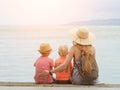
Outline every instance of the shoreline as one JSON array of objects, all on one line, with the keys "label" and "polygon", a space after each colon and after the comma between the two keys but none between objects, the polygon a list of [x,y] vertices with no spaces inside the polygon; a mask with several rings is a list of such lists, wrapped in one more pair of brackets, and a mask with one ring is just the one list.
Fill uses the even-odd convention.
[{"label": "shoreline", "polygon": [[0,82],[0,86],[10,86],[14,87],[18,86],[23,87],[90,87],[103,88],[120,88],[120,84],[104,84],[104,83],[92,85],[80,85],[66,84],[36,84],[33,82]]}]

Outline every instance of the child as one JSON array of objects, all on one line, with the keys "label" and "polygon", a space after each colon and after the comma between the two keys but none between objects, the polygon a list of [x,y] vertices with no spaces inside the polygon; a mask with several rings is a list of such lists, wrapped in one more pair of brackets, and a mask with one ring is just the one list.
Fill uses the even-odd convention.
[{"label": "child", "polygon": [[[56,82],[55,80],[56,83],[65,84],[70,84],[70,79],[69,81],[71,74],[72,69],[72,65],[70,62],[68,66],[64,71],[58,72],[56,72]],[[58,53],[60,57],[61,58],[58,58],[55,62],[55,67],[56,67],[61,64],[64,63],[65,60],[67,56],[68,52],[68,47],[65,45],[61,45],[61,47],[60,45],[58,49]]]},{"label": "child", "polygon": [[34,77],[35,83],[40,84],[49,84],[53,83],[53,80],[51,75],[45,77],[41,77],[39,78],[38,76],[41,72],[45,70],[49,70],[50,71],[53,67],[53,63],[54,65],[53,60],[54,59],[51,59],[48,57],[52,50],[50,45],[47,43],[41,43],[40,48],[38,51],[39,51],[41,55],[36,61],[34,64],[35,68],[35,76]]}]

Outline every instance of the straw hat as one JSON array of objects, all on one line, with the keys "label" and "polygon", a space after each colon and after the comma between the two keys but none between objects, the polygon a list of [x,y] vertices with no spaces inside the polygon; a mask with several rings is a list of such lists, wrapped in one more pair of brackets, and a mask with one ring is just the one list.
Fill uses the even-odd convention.
[{"label": "straw hat", "polygon": [[95,35],[93,33],[89,32],[87,28],[85,27],[81,27],[81,28],[76,30],[72,30],[70,31],[70,35],[73,41],[74,41],[79,44],[84,45],[89,45],[93,44],[93,43],[95,40]]},{"label": "straw hat", "polygon": [[52,50],[51,45],[50,47],[49,43],[41,43],[40,45],[40,49],[38,51],[43,54],[48,53],[50,53]]}]

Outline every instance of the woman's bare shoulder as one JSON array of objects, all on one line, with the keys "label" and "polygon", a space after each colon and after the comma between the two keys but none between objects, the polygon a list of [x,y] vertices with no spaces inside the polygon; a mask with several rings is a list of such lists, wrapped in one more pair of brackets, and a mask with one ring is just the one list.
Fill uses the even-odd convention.
[{"label": "woman's bare shoulder", "polygon": [[75,51],[76,47],[74,44],[72,47],[71,45],[70,51]]},{"label": "woman's bare shoulder", "polygon": [[93,45],[91,49],[91,54],[94,55],[95,55],[96,51],[95,53],[95,47]]},{"label": "woman's bare shoulder", "polygon": [[95,47],[93,46],[92,45],[92,50],[95,51]]}]

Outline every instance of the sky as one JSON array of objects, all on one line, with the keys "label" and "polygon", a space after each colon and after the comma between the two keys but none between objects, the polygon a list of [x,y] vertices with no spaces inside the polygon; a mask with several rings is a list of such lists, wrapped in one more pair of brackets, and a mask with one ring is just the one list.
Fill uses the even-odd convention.
[{"label": "sky", "polygon": [[71,22],[82,21],[102,19],[120,18],[120,0],[0,0],[0,25],[57,25],[69,23]]}]

